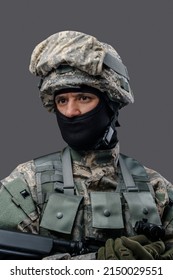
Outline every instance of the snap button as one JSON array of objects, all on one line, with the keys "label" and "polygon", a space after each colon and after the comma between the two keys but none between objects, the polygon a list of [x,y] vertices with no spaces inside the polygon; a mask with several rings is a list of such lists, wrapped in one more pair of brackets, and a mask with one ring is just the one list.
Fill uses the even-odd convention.
[{"label": "snap button", "polygon": [[144,208],[143,210],[143,214],[147,215],[149,212],[147,208]]},{"label": "snap button", "polygon": [[63,213],[61,212],[57,212],[56,216],[59,220],[60,219],[63,217]]},{"label": "snap button", "polygon": [[105,209],[103,213],[105,215],[103,216],[109,217],[111,214],[109,210],[107,209]]}]

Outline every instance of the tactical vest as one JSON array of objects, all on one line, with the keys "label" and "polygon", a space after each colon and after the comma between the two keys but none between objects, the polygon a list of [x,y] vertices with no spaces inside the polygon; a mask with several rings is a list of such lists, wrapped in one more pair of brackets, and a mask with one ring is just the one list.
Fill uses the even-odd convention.
[{"label": "tactical vest", "polygon": [[137,161],[124,155],[120,154],[119,161],[119,179],[118,186],[115,192],[91,192],[90,195],[91,204],[89,209],[83,209],[83,195],[75,195],[75,187],[73,178],[70,154],[67,147],[62,153],[54,153],[35,159],[36,176],[38,208],[41,208],[41,217],[36,209],[35,204],[31,196],[29,188],[21,176],[0,187],[0,224],[1,228],[16,229],[16,226],[22,230],[26,227],[33,226],[36,220],[40,217],[40,232],[44,234],[52,232],[59,236],[65,236],[70,238],[74,236],[72,233],[75,231],[75,239],[80,239],[79,228],[83,220],[84,211],[88,216],[90,231],[86,237],[97,238],[105,236],[111,237],[110,231],[114,237],[122,234],[125,228],[127,235],[132,235],[135,222],[146,218],[148,222],[161,226],[161,221],[159,216],[150,185],[149,180],[144,167]]},{"label": "tactical vest", "polygon": [[[90,192],[91,206],[89,212],[91,226],[87,238],[94,238],[99,239],[98,235],[102,237],[109,235],[110,238],[110,231],[114,237],[123,234],[131,235],[135,234],[133,230],[136,222],[145,219],[150,223],[161,225],[161,221],[157,209],[154,199],[153,190],[150,184],[149,179],[144,167],[137,161],[124,155],[120,154],[119,159],[119,179],[118,186],[115,192]],[[82,195],[75,195],[75,186],[73,178],[71,160],[69,149],[67,147],[61,155],[57,153],[42,157],[35,160],[38,197],[39,205],[42,209],[42,215],[40,225],[41,233],[45,230],[52,231],[60,234],[71,235],[77,220],[82,221],[79,217],[83,201]],[[82,238],[79,235],[78,239]]]}]

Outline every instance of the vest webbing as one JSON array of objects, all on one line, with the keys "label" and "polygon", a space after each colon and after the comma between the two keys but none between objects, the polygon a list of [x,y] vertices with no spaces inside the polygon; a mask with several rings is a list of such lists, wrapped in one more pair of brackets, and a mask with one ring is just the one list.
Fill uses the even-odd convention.
[{"label": "vest webbing", "polygon": [[149,181],[149,178],[143,165],[142,165],[136,160],[132,158],[126,156],[122,154],[120,154],[119,157],[119,162],[121,173],[123,180],[124,186],[121,186],[121,191],[133,192],[146,191],[150,191],[153,197],[154,197],[154,191]]},{"label": "vest webbing", "polygon": [[[149,218],[149,221],[156,224],[161,224],[160,218],[150,189],[149,179],[145,169],[139,162],[134,159],[124,155],[120,154],[118,168],[118,176],[119,180],[117,188],[115,192],[115,198],[121,198],[121,203],[122,207],[127,203],[129,207],[129,212],[125,211],[126,216],[125,220],[128,221],[130,217],[132,227],[135,226],[136,221],[140,220],[145,217]],[[42,208],[43,219],[47,209],[48,216],[52,217],[52,209],[56,204],[49,203],[49,197],[58,192],[66,194],[66,203],[74,194],[74,185],[70,153],[69,148],[65,148],[62,153],[56,153],[36,159],[35,159],[38,201],[39,206]],[[91,197],[94,202],[92,206],[98,208],[96,204],[100,201],[100,198],[95,200],[91,192]],[[101,220],[96,217],[99,213],[95,210],[95,219],[93,215],[93,221]],[[103,200],[105,201],[105,195],[111,194],[105,192]],[[119,228],[121,223],[115,226]],[[116,210],[117,208],[117,204],[115,200]],[[101,202],[99,208],[103,206]],[[115,204],[112,200],[112,206]],[[106,199],[109,204],[110,200]],[[63,195],[61,199],[65,199]],[[94,216],[94,208],[92,209]],[[49,217],[46,221],[50,221]],[[99,191],[98,194],[102,195]],[[52,205],[50,209],[50,204]],[[114,197],[112,193],[112,197]]]},{"label": "vest webbing", "polygon": [[[54,153],[38,158],[34,160],[36,168],[36,174],[37,190],[38,202],[41,206],[43,204],[45,199],[44,196],[45,191],[51,193],[55,191],[62,192],[72,195],[74,194],[74,184],[72,172],[71,160],[69,148],[67,147],[61,152]],[[149,183],[149,179],[145,169],[138,161],[122,154],[120,154],[119,159],[120,171],[119,178],[122,183],[118,186],[117,191],[125,192],[123,191],[133,192],[150,191],[153,196],[153,191]],[[121,184],[121,189],[122,190],[118,189]]]}]

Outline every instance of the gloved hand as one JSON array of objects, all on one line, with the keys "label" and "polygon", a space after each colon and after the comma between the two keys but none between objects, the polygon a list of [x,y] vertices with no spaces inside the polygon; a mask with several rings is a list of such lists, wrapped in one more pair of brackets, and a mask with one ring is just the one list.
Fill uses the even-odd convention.
[{"label": "gloved hand", "polygon": [[173,247],[172,246],[173,244],[172,244],[169,249],[165,250],[166,251],[157,258],[160,260],[173,260]]},{"label": "gloved hand", "polygon": [[165,249],[165,246],[163,242],[161,241],[151,242],[148,244],[143,246],[137,241],[138,238],[135,239],[137,240],[132,240],[131,238],[128,238],[124,236],[122,237],[121,238],[124,246],[125,246],[130,250],[131,250],[135,259],[144,260],[151,260],[158,259],[161,254],[164,253]]},{"label": "gloved hand", "polygon": [[99,248],[97,256],[98,261],[99,260],[132,260],[134,259],[132,251],[125,247],[122,242],[121,238],[118,238],[114,240],[112,239],[108,239],[106,242],[104,247]]},{"label": "gloved hand", "polygon": [[130,260],[138,259],[143,260],[152,260],[156,258],[158,259],[158,256],[164,252],[165,248],[163,241],[159,241],[151,243],[147,237],[143,235],[139,235],[131,237],[127,238],[128,237],[123,236],[114,240],[109,238],[106,242],[105,246],[100,248],[98,251],[97,259],[111,259]]}]

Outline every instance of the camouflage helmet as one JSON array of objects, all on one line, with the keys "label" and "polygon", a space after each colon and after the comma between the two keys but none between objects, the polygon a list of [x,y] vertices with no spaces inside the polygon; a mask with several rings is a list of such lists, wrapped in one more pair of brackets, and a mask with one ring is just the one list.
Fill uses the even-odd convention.
[{"label": "camouflage helmet", "polygon": [[79,87],[83,85],[89,86],[97,89],[106,94],[111,101],[119,102],[121,107],[134,102],[133,94],[129,84],[129,77],[126,68],[116,50],[111,46],[105,43],[98,41],[95,37],[80,32],[72,31],[62,31],[49,37],[37,45],[33,51],[29,68],[30,72],[41,77],[40,90],[40,96],[45,107],[50,111],[54,111],[54,92],[66,88]]}]

